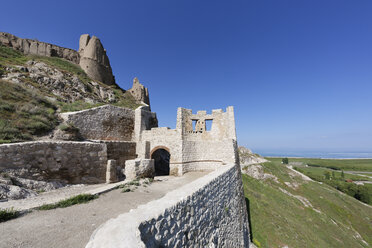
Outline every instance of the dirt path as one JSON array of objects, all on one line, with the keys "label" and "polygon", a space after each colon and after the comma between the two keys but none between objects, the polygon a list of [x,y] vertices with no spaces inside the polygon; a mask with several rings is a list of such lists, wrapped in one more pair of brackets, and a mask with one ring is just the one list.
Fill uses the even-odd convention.
[{"label": "dirt path", "polygon": [[49,248],[67,248],[69,247],[74,248],[85,247],[93,231],[108,220],[148,202],[163,197],[166,193],[184,185],[206,174],[205,172],[193,172],[188,173],[181,177],[163,177],[161,182],[156,181],[147,187],[141,186],[133,192],[121,193],[119,189],[103,194],[97,199],[85,204],[76,205],[71,207],[45,211],[35,211],[19,218],[4,223],[0,223],[0,248],[28,247]]}]

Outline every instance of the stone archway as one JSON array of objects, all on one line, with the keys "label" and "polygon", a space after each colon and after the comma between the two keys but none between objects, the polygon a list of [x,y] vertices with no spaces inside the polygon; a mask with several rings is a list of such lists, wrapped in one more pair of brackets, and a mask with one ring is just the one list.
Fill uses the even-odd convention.
[{"label": "stone archway", "polygon": [[158,176],[169,175],[170,171],[170,164],[169,166],[170,160],[170,153],[168,148],[164,147],[155,147],[151,153],[151,159],[154,159],[155,169],[155,175]]}]

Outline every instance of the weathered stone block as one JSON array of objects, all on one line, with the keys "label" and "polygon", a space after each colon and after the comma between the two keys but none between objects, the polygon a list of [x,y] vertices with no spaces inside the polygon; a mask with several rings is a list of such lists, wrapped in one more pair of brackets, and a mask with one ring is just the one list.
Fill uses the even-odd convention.
[{"label": "weathered stone block", "polygon": [[135,159],[133,160],[127,160],[125,163],[125,173],[126,179],[131,180],[148,177],[153,178],[155,174],[154,160],[150,159]]},{"label": "weathered stone block", "polygon": [[113,183],[118,181],[118,179],[116,171],[117,171],[116,166],[116,160],[108,160],[107,164],[106,177],[106,183]]}]

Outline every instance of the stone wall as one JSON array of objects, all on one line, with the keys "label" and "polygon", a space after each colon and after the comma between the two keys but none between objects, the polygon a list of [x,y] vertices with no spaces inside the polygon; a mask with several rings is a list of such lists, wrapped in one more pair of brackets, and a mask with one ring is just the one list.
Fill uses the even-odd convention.
[{"label": "stone wall", "polygon": [[3,32],[0,32],[0,45],[7,46],[24,53],[25,54],[29,54],[52,57],[57,57],[65,59],[73,63],[80,65],[81,69],[92,79],[103,83],[109,85],[115,84],[115,78],[113,75],[109,60],[106,51],[98,38],[94,36],[91,37],[87,34],[81,35],[79,43],[79,51],[54,45],[36,40],[20,38],[11,34]]},{"label": "stone wall", "polygon": [[79,129],[80,134],[84,139],[97,140],[109,140],[132,141],[134,132],[135,118],[134,110],[108,105],[104,105],[104,106],[76,112],[63,113],[61,116],[66,122],[72,124]]},{"label": "stone wall", "polygon": [[[166,149],[170,154],[170,175],[180,175],[189,171],[203,171],[216,169],[214,167],[224,164],[233,164],[238,163],[235,126],[234,113],[233,107],[228,107],[224,113],[222,109],[213,110],[211,114],[207,114],[206,111],[199,111],[194,115],[190,109],[178,108],[176,129],[171,129],[163,127],[146,130],[139,129],[139,135],[136,135],[138,141],[137,152],[139,158],[151,158],[151,154],[158,149]],[[206,130],[205,120],[213,121],[210,130]],[[196,121],[195,130],[191,122]]]},{"label": "stone wall", "polygon": [[139,158],[143,158],[150,159],[152,153],[161,148],[167,150],[170,154],[170,175],[182,175],[182,140],[181,133],[177,130],[171,129],[164,127],[159,128],[153,128],[150,130],[146,130],[141,133],[141,140],[137,146],[137,153]]},{"label": "stone wall", "polygon": [[125,141],[100,141],[103,143],[107,146],[107,159],[110,160],[116,160],[117,165],[124,169],[125,166],[125,161],[128,160],[135,159],[136,157],[136,144],[135,142]]},{"label": "stone wall", "polygon": [[[234,164],[238,162],[237,157],[235,153],[236,145],[236,141],[231,139],[225,139],[212,141],[210,140],[197,139],[195,140],[185,139],[182,143],[182,174],[190,171],[205,170],[210,170],[215,168],[212,168],[221,164]],[[193,136],[198,136],[198,133],[194,133]]]},{"label": "stone wall", "polygon": [[0,145],[0,171],[4,172],[8,172],[19,177],[36,180],[49,181],[51,180],[74,184],[79,183],[105,183],[107,159],[107,152],[106,145],[102,143],[80,142],[68,142],[64,141],[58,142],[36,141],[38,142],[28,142]]},{"label": "stone wall", "polygon": [[76,64],[79,64],[80,56],[78,52],[72,49],[62,47],[47,43],[36,40],[28,39],[23,39],[8,33],[0,32],[0,45],[7,46],[24,53],[25,54],[30,54],[42,56],[55,57],[63,58]]},{"label": "stone wall", "polygon": [[36,141],[34,142],[28,142],[0,145],[0,172],[7,172],[15,176],[28,179],[47,181],[59,181],[65,183],[75,184],[84,183],[104,183],[106,179],[107,161],[111,160],[115,161],[115,174],[119,180],[125,179],[123,174],[126,160],[136,159],[136,142],[114,141],[86,142],[60,141]]},{"label": "stone wall", "polygon": [[109,248],[114,247],[249,247],[249,228],[240,170],[236,165],[220,167],[215,171],[174,191],[170,192],[164,197],[141,206],[136,209],[108,221],[95,231],[86,247],[91,248],[105,247]]}]

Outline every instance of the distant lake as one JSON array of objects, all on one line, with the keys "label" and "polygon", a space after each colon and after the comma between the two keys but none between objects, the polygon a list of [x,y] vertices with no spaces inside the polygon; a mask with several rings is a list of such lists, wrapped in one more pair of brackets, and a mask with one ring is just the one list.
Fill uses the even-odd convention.
[{"label": "distant lake", "polygon": [[273,157],[297,157],[316,158],[332,158],[336,159],[357,158],[372,158],[372,152],[263,152],[258,151],[256,152],[262,156]]}]

